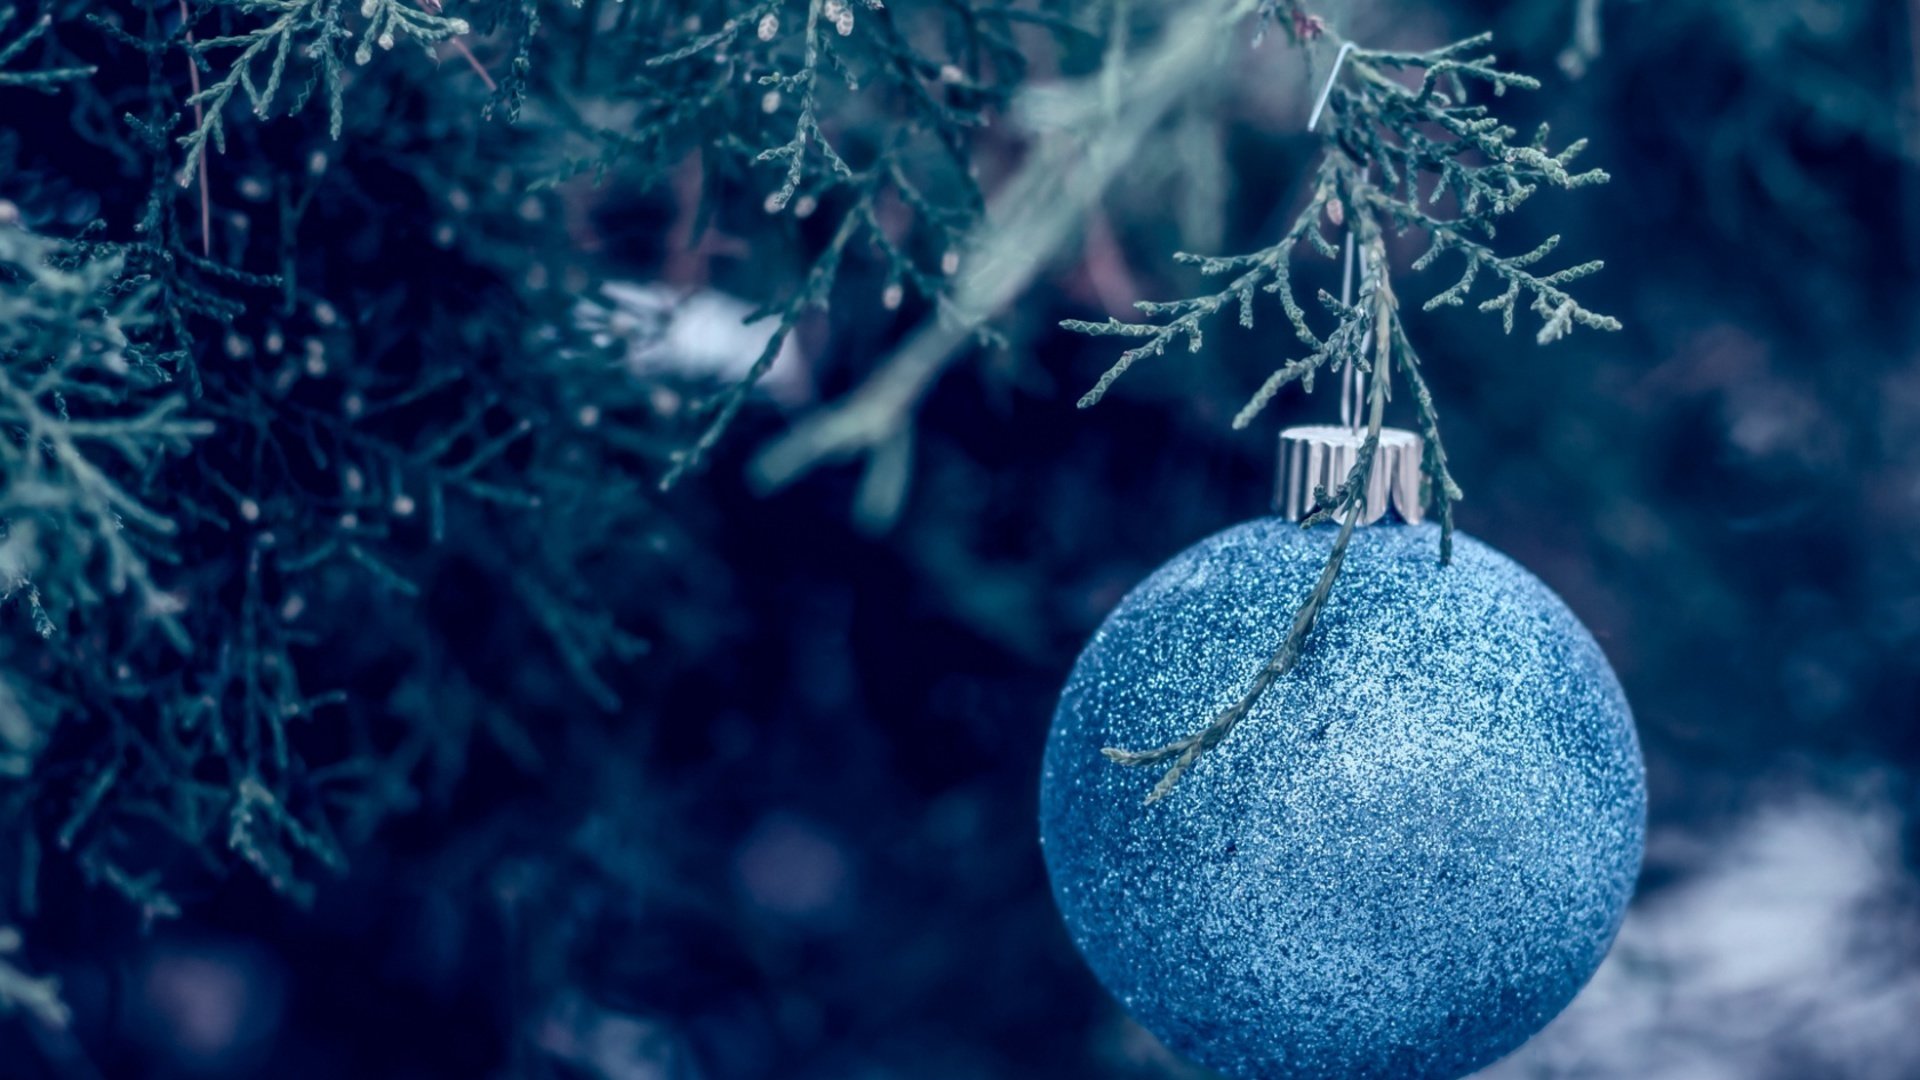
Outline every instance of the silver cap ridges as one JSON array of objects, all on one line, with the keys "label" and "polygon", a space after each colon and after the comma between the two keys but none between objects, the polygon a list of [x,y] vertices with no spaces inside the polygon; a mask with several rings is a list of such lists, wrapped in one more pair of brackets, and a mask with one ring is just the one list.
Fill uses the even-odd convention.
[{"label": "silver cap ridges", "polygon": [[[1333,425],[1307,425],[1287,428],[1280,433],[1280,467],[1273,508],[1289,520],[1302,520],[1313,509],[1316,488],[1332,491],[1347,480],[1367,437],[1364,429]],[[1379,433],[1379,444],[1357,523],[1372,524],[1392,511],[1409,524],[1419,524],[1425,517],[1426,489],[1422,469],[1423,439],[1413,431],[1383,427]]]}]

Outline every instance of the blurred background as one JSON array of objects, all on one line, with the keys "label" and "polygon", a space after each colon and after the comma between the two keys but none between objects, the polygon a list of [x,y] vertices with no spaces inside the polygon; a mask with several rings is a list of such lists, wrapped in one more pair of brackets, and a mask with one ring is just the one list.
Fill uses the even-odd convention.
[{"label": "blurred background", "polygon": [[[1119,349],[1054,327],[1197,289],[1172,252],[1234,253],[1268,245],[1303,199],[1318,141],[1303,129],[1320,81],[1282,35],[1233,52],[1232,77],[1175,111],[997,321],[1007,345],[963,351],[920,402],[902,483],[877,511],[861,467],[829,463],[775,489],[754,480],[757,452],[852,389],[933,315],[922,300],[884,296],[885,274],[855,258],[830,314],[805,319],[704,469],[649,505],[645,541],[590,565],[597,590],[650,647],[609,676],[624,704],[606,715],[555,691],[554,659],[500,611],[488,573],[446,568],[407,618],[450,629],[470,692],[516,714],[522,736],[474,740],[356,845],[303,911],[242,874],[195,887],[182,916],[145,930],[126,907],[54,869],[29,937],[37,967],[60,977],[73,1023],[0,1022],[0,1075],[19,1076],[785,1078],[1194,1077],[1106,998],[1076,956],[1053,908],[1035,839],[1037,764],[1056,696],[1078,648],[1127,587],[1194,540],[1267,510],[1277,427],[1334,416],[1332,395],[1287,394],[1249,431],[1228,422],[1293,340],[1278,312],[1137,366],[1096,409],[1073,405]],[[1920,1078],[1920,204],[1920,6],[1889,0],[1355,0],[1324,12],[1344,36],[1378,47],[1425,48],[1490,28],[1504,65],[1545,83],[1499,104],[1521,130],[1545,119],[1613,175],[1605,187],[1537,195],[1502,234],[1516,252],[1557,231],[1570,260],[1605,259],[1581,298],[1626,326],[1541,347],[1468,308],[1410,317],[1465,497],[1458,522],[1550,583],[1601,641],[1632,701],[1649,768],[1651,817],[1645,876],[1614,953],[1573,1007],[1489,1078]],[[432,129],[334,144],[312,116],[260,128],[263,149],[295,162],[324,147],[352,188],[331,219],[362,240],[332,274],[399,275],[477,296],[540,267],[549,316],[569,332],[652,326],[627,354],[631,382],[663,416],[752,362],[768,332],[739,322],[829,240],[803,221],[767,240],[763,175],[652,184],[568,181],[516,199],[516,219],[435,242],[450,179],[432,160]],[[0,97],[0,126],[19,131],[0,193],[48,230],[117,214],[111,166],[58,186],[80,168],[49,133],[75,122],[59,98]],[[368,75],[354,93],[389,96],[391,118],[440,116],[422,102],[466,75],[456,58],[435,71]],[[348,634],[310,662],[358,696],[400,693]],[[518,129],[495,122],[470,154],[491,163],[550,151],[536,94]],[[988,194],[1026,150],[989,139],[978,155]],[[421,706],[450,718],[471,705],[449,695]],[[473,49],[499,72],[511,62],[480,37]],[[583,17],[546,5],[554,34]]]}]

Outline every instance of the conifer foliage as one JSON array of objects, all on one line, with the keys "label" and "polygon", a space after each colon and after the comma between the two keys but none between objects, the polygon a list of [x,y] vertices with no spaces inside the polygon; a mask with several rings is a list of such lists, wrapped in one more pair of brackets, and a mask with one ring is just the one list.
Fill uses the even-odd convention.
[{"label": "conifer foliage", "polygon": [[[1149,322],[1075,322],[1074,329],[1138,340],[1087,397],[1230,307],[1249,322],[1258,294],[1277,296],[1305,353],[1276,370],[1238,422],[1244,425],[1287,384],[1346,363],[1368,379],[1374,429],[1394,371],[1413,389],[1443,510],[1456,491],[1387,263],[1387,237],[1412,231],[1431,243],[1412,269],[1452,262],[1464,276],[1428,306],[1476,301],[1511,327],[1524,301],[1544,342],[1612,323],[1566,290],[1598,264],[1545,268],[1555,242],[1519,254],[1493,246],[1494,223],[1542,187],[1578,187],[1605,177],[1570,168],[1581,145],[1520,138],[1480,98],[1536,84],[1493,63],[1484,37],[1422,53],[1347,46],[1305,5],[1236,0],[1165,6],[1126,0],[113,0],[0,6],[0,817],[0,1003],[60,1022],[58,989],[20,958],[47,879],[78,875],[151,924],[239,873],[303,904],[385,817],[444,795],[477,747],[534,771],[563,725],[632,707],[635,661],[673,620],[647,624],[648,598],[699,590],[670,489],[710,459],[776,360],[823,314],[919,322],[898,353],[856,365],[857,385],[761,453],[749,471],[769,488],[840,456],[867,459],[856,515],[882,528],[898,513],[911,469],[914,409],[952,358],[1001,340],[995,319],[1127,177],[1194,94],[1223,85],[1226,57],[1277,18],[1299,58],[1335,66],[1313,196],[1277,242],[1246,255],[1184,257],[1227,283],[1218,293],[1141,305]],[[706,285],[715,249],[752,252],[763,347],[731,385],[636,378],[603,326],[581,322],[577,304],[617,274],[584,208],[630,196],[666,219],[639,244],[680,285]],[[1301,303],[1289,283],[1296,248],[1341,258],[1343,228],[1357,249],[1358,294]],[[1118,758],[1183,767],[1232,726],[1228,719],[1174,748]],[[1323,511],[1351,524],[1367,458]]]},{"label": "conifer foliage", "polygon": [[[1396,373],[1410,386],[1424,442],[1423,469],[1441,526],[1438,559],[1450,561],[1455,503],[1463,494],[1448,465],[1434,400],[1401,313],[1386,247],[1389,237],[1412,231],[1425,237],[1427,248],[1408,267],[1420,272],[1456,253],[1465,266],[1459,279],[1424,302],[1425,310],[1465,304],[1483,274],[1504,288],[1478,304],[1480,311],[1500,314],[1505,332],[1514,330],[1516,305],[1524,298],[1541,323],[1535,338],[1543,346],[1567,336],[1576,325],[1602,331],[1621,329],[1619,320],[1586,308],[1563,288],[1603,267],[1597,259],[1541,274],[1533,269],[1561,243],[1557,234],[1522,254],[1502,255],[1492,246],[1498,222],[1544,186],[1573,189],[1607,181],[1602,170],[1570,171],[1584,140],[1552,153],[1546,124],[1526,143],[1485,104],[1471,100],[1470,84],[1500,96],[1510,89],[1538,90],[1538,79],[1498,68],[1485,34],[1425,52],[1380,51],[1340,41],[1299,3],[1266,8],[1303,47],[1321,46],[1330,56],[1328,82],[1309,124],[1327,111],[1326,150],[1310,197],[1281,240],[1256,252],[1230,256],[1177,255],[1227,285],[1217,292],[1175,301],[1140,301],[1146,322],[1068,320],[1066,328],[1095,335],[1145,339],[1127,350],[1080,401],[1082,408],[1096,404],[1128,367],[1182,339],[1197,353],[1207,320],[1231,308],[1244,328],[1254,326],[1256,298],[1274,294],[1307,354],[1277,367],[1232,421],[1244,428],[1287,386],[1298,382],[1311,391],[1316,373],[1333,366],[1367,410],[1364,421],[1344,402],[1366,434],[1352,471],[1335,490],[1319,490],[1304,524],[1338,521],[1342,529],[1317,584],[1296,614],[1289,636],[1239,699],[1190,735],[1146,752],[1107,748],[1109,759],[1126,766],[1167,766],[1147,801],[1159,800],[1201,755],[1224,739],[1266,689],[1292,669],[1337,578],[1371,475],[1387,401]],[[1327,258],[1346,261],[1346,288],[1352,287],[1358,261],[1358,295],[1336,297],[1323,289],[1316,298],[1334,329],[1317,333],[1293,287],[1291,263],[1300,246]]]},{"label": "conifer foliage", "polygon": [[[433,58],[386,56],[401,41],[430,46],[464,30],[461,20],[401,3],[49,4],[7,48],[0,167],[7,181],[0,234],[0,512],[6,605],[0,693],[0,926],[30,919],[43,903],[39,883],[74,870],[149,922],[170,917],[222,876],[250,872],[296,904],[311,899],[316,877],[344,871],[350,845],[389,812],[446,789],[477,735],[529,766],[538,753],[519,718],[477,687],[469,655],[481,630],[525,636],[520,646],[567,681],[540,689],[554,709],[612,710],[619,700],[605,675],[646,643],[615,623],[589,579],[597,559],[646,549],[654,510],[635,477],[656,472],[637,432],[642,392],[568,337],[562,268],[523,260],[526,250],[550,251],[549,199],[529,194],[528,141],[484,117],[488,82],[466,69],[429,87]],[[11,964],[20,939],[9,929],[0,965],[0,998],[53,1017],[51,988]],[[487,597],[482,629],[457,609],[469,590]]]}]

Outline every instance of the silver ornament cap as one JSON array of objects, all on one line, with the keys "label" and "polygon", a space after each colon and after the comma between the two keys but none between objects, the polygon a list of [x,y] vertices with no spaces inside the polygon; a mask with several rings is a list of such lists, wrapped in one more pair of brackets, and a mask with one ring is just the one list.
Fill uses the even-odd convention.
[{"label": "silver ornament cap", "polygon": [[[1334,489],[1346,481],[1366,440],[1366,430],[1338,425],[1302,425],[1280,431],[1280,466],[1273,508],[1288,520],[1301,521],[1314,508],[1316,488]],[[1374,524],[1391,510],[1409,524],[1419,524],[1425,517],[1426,494],[1422,470],[1423,438],[1411,430],[1383,427],[1357,523]]]}]

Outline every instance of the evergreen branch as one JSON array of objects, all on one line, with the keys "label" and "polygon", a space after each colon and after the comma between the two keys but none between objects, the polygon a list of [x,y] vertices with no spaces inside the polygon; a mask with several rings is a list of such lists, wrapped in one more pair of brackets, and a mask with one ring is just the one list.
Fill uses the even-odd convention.
[{"label": "evergreen branch", "polygon": [[[151,289],[119,289],[122,264],[119,259],[85,260],[73,249],[0,225],[0,421],[11,434],[0,440],[0,514],[10,525],[0,551],[0,589],[31,604],[43,637],[52,634],[73,608],[131,590],[145,615],[183,652],[190,644],[178,617],[178,600],[158,584],[150,570],[151,552],[139,542],[137,530],[162,538],[176,531],[176,522],[133,492],[115,475],[114,459],[140,468],[161,455],[179,454],[213,429],[207,421],[178,418],[179,397],[153,397],[142,412],[81,410],[84,404],[138,388],[139,373],[130,361],[131,339],[150,319]],[[34,578],[50,561],[97,569],[74,579],[71,592],[57,598],[57,616],[47,613]],[[56,539],[52,547],[41,543],[41,530]]]},{"label": "evergreen branch", "polygon": [[[1584,141],[1550,153],[1545,125],[1525,145],[1484,106],[1467,103],[1469,82],[1489,87],[1497,97],[1510,88],[1535,90],[1538,80],[1496,67],[1484,34],[1420,53],[1354,48],[1339,42],[1296,0],[1286,3],[1288,31],[1298,45],[1325,42],[1349,57],[1327,90],[1332,122],[1307,209],[1278,244],[1251,254],[1216,258],[1176,256],[1210,274],[1237,273],[1225,289],[1180,300],[1139,303],[1140,311],[1161,321],[1141,323],[1066,321],[1065,328],[1093,335],[1145,339],[1121,355],[1079,404],[1095,404],[1132,365],[1182,337],[1197,352],[1204,321],[1237,300],[1242,325],[1251,327],[1254,289],[1277,293],[1297,337],[1313,351],[1272,371],[1233,420],[1236,428],[1246,426],[1286,386],[1298,380],[1311,392],[1313,373],[1328,363],[1346,362],[1371,375],[1369,435],[1355,468],[1334,493],[1320,493],[1303,526],[1347,516],[1316,587],[1297,612],[1291,633],[1240,698],[1203,728],[1173,743],[1148,751],[1104,750],[1109,759],[1128,767],[1172,763],[1148,796],[1149,803],[1164,796],[1195,760],[1225,738],[1269,687],[1292,669],[1339,571],[1377,444],[1381,413],[1396,367],[1413,387],[1414,409],[1425,442],[1421,466],[1441,520],[1440,562],[1450,562],[1458,486],[1449,469],[1433,399],[1399,318],[1382,236],[1418,228],[1429,236],[1429,248],[1410,268],[1424,270],[1446,252],[1459,251],[1467,259],[1460,279],[1425,302],[1425,310],[1464,304],[1482,275],[1503,282],[1505,290],[1478,306],[1499,312],[1509,333],[1522,296],[1543,322],[1536,339],[1543,346],[1565,336],[1576,325],[1615,331],[1621,323],[1584,307],[1562,287],[1600,270],[1598,260],[1539,275],[1531,268],[1556,249],[1558,236],[1523,254],[1503,255],[1469,232],[1492,239],[1498,218],[1512,213],[1542,185],[1570,189],[1606,181],[1603,170],[1571,171]],[[1335,253],[1317,223],[1323,210],[1336,226],[1345,224],[1369,254],[1358,311],[1322,293],[1322,304],[1340,321],[1324,340],[1316,334],[1292,292],[1288,267],[1296,242],[1306,240],[1325,256]],[[1451,218],[1428,212],[1449,192],[1457,202]],[[1418,87],[1408,87],[1388,71],[1416,71]]]},{"label": "evergreen branch", "polygon": [[620,697],[598,672],[604,660],[628,661],[648,653],[649,643],[619,627],[604,611],[569,601],[531,576],[516,576],[512,582],[524,605],[540,623],[580,687],[604,710],[611,713],[620,707]]},{"label": "evergreen branch", "polygon": [[[52,15],[43,14],[13,41],[0,45],[0,87],[15,86],[51,93],[58,90],[60,84],[91,77],[97,69],[91,66],[67,66],[18,71],[5,70],[6,65],[18,58],[27,48],[46,34],[52,28]],[[13,5],[0,6],[0,29],[7,28],[18,12]]]},{"label": "evergreen branch", "polygon": [[821,15],[834,0],[810,0],[804,33],[804,60],[800,71],[792,75],[770,74],[759,79],[760,85],[775,87],[778,92],[797,94],[802,102],[791,140],[785,144],[762,151],[754,160],[759,163],[786,162],[787,168],[784,182],[765,202],[768,213],[778,212],[786,208],[806,175],[806,155],[809,144],[817,146],[833,177],[843,180],[852,178],[852,170],[834,149],[818,123],[816,89],[819,67],[824,58],[820,29]]},{"label": "evergreen branch", "polygon": [[1424,310],[1464,304],[1482,269],[1490,271],[1508,286],[1502,293],[1479,304],[1479,311],[1501,313],[1505,333],[1513,332],[1516,305],[1523,293],[1531,296],[1530,309],[1542,317],[1542,326],[1535,338],[1543,346],[1566,336],[1576,324],[1603,331],[1621,330],[1621,323],[1615,318],[1590,311],[1560,287],[1598,272],[1605,264],[1597,259],[1538,276],[1529,268],[1557,248],[1561,237],[1554,235],[1527,253],[1503,258],[1487,246],[1464,235],[1450,223],[1440,221],[1374,191],[1367,197],[1398,224],[1421,227],[1430,235],[1430,248],[1411,265],[1414,270],[1424,270],[1446,252],[1459,251],[1468,259],[1460,281],[1426,301]]},{"label": "evergreen branch", "polygon": [[[1004,87],[1024,72],[1028,60],[1008,28],[1018,20],[998,5],[968,14],[974,34],[959,37],[946,57],[924,54],[882,4],[868,3],[860,24],[847,0],[808,0],[806,20],[797,34],[783,34],[778,3],[752,4],[713,30],[648,60],[643,109],[648,119],[643,136],[607,135],[611,150],[595,167],[604,168],[623,154],[640,154],[650,169],[678,160],[668,141],[685,133],[700,147],[710,143],[711,111],[734,109],[722,123],[738,127],[737,115],[764,116],[771,129],[765,142],[730,136],[717,147],[721,154],[782,167],[779,182],[763,201],[766,212],[806,218],[825,205],[841,216],[824,251],[814,257],[801,288],[787,300],[754,313],[750,318],[780,317],[772,339],[741,380],[701,405],[710,418],[690,444],[676,451],[660,486],[670,488],[701,464],[744,406],[755,383],[767,372],[801,316],[828,308],[839,272],[856,239],[866,240],[886,267],[883,307],[898,307],[909,284],[945,319],[960,319],[951,284],[965,237],[982,222],[987,207],[971,168],[969,138],[1010,95]],[[841,155],[823,121],[828,83],[822,72],[837,72],[847,94],[871,85],[893,90],[883,107],[903,112],[895,133],[858,167]],[[937,271],[928,268],[883,220],[883,210],[896,200],[912,212],[920,246],[933,248]],[[764,88],[746,109],[735,97],[741,84]],[[938,146],[937,166],[929,167],[917,152],[930,140]],[[960,338],[991,336],[976,318]],[[940,201],[926,195],[936,181],[950,193]],[[872,25],[872,33],[854,34],[856,25]]]},{"label": "evergreen branch", "polygon": [[[357,28],[343,13],[341,0],[211,0],[213,7],[229,9],[243,15],[269,15],[265,24],[241,33],[190,41],[187,46],[196,65],[205,65],[207,53],[237,48],[242,51],[228,63],[227,74],[189,96],[186,103],[200,111],[191,130],[176,141],[188,151],[180,181],[184,187],[196,173],[209,145],[225,150],[224,110],[236,92],[243,92],[256,118],[269,116],[295,52],[315,65],[307,86],[296,94],[287,112],[296,114],[310,98],[317,84],[327,88],[331,136],[338,139],[344,126],[343,98],[346,69],[341,50],[345,42],[358,41],[351,58],[358,66],[370,63],[375,46],[389,51],[402,39],[429,46],[470,32],[467,21],[414,8],[401,0],[362,0],[359,11],[362,22]],[[259,64],[265,64],[264,83],[255,74]]]},{"label": "evergreen branch", "polygon": [[[1080,401],[1082,408],[1097,402],[1136,361],[1163,353],[1170,342],[1184,337],[1191,351],[1199,350],[1203,322],[1237,300],[1241,325],[1251,326],[1254,288],[1277,293],[1299,339],[1314,351],[1272,373],[1234,420],[1243,428],[1284,386],[1297,379],[1311,388],[1311,373],[1340,350],[1323,348],[1292,291],[1288,264],[1297,241],[1304,239],[1329,256],[1334,250],[1316,225],[1321,210],[1343,217],[1354,199],[1363,199],[1398,232],[1417,227],[1429,232],[1432,246],[1411,268],[1424,269],[1445,251],[1461,250],[1468,260],[1461,279],[1428,302],[1425,309],[1463,303],[1484,268],[1499,277],[1509,288],[1481,308],[1501,312],[1510,332],[1516,304],[1524,293],[1544,322],[1537,339],[1544,345],[1563,336],[1575,325],[1618,330],[1618,321],[1583,307],[1560,287],[1600,269],[1597,260],[1542,276],[1526,269],[1553,249],[1558,237],[1528,254],[1504,257],[1464,232],[1470,228],[1492,235],[1494,218],[1513,212],[1541,183],[1570,189],[1606,180],[1604,171],[1572,172],[1567,167],[1585,146],[1577,141],[1555,155],[1546,152],[1547,130],[1543,125],[1530,145],[1511,144],[1513,130],[1464,100],[1466,80],[1490,84],[1498,94],[1509,87],[1535,89],[1537,80],[1496,68],[1492,56],[1472,55],[1492,39],[1483,34],[1424,53],[1354,49],[1347,65],[1352,88],[1339,84],[1332,95],[1334,123],[1308,206],[1279,244],[1250,254],[1217,258],[1177,255],[1178,261],[1198,263],[1203,273],[1241,272],[1223,291],[1172,301],[1138,303],[1140,311],[1165,321],[1144,323],[1063,321],[1064,328],[1093,335],[1146,339],[1123,353]],[[1422,174],[1435,177],[1429,204],[1447,189],[1459,196],[1460,216],[1444,221],[1421,209],[1417,184]],[[1381,73],[1398,68],[1418,69],[1423,79],[1415,91]],[[1344,203],[1334,194],[1337,183],[1354,193]]]},{"label": "evergreen branch", "polygon": [[15,1009],[28,1013],[45,1026],[56,1029],[64,1029],[70,1020],[69,1009],[61,998],[59,980],[51,976],[31,976],[9,959],[20,950],[23,942],[19,933],[14,927],[0,925],[0,1016]]},{"label": "evergreen branch", "polygon": [[747,26],[754,26],[762,40],[770,40],[778,33],[779,21],[776,12],[782,6],[783,0],[762,0],[725,21],[719,29],[697,37],[670,52],[649,58],[643,62],[648,67],[657,67],[671,64],[730,46]]},{"label": "evergreen branch", "polygon": [[[813,309],[824,309],[841,260],[862,219],[859,215],[849,214],[843,218],[832,241],[816,259],[800,289],[779,310],[779,323],[745,376],[721,393],[714,417],[691,446],[674,452],[672,466],[659,483],[661,491],[669,490],[702,462],[705,456],[716,446],[743,406],[751,389],[771,368],[787,338],[803,315]],[[765,316],[766,312],[755,312],[749,322]]]},{"label": "evergreen branch", "polygon": [[178,902],[161,886],[159,872],[151,871],[143,874],[130,871],[111,857],[99,842],[87,846],[80,856],[79,865],[90,882],[107,887],[118,894],[141,914],[143,924],[149,925],[164,919],[177,918],[181,912]]},{"label": "evergreen branch", "polygon": [[[1230,304],[1236,304],[1239,324],[1248,329],[1254,325],[1253,307],[1256,291],[1281,294],[1285,308],[1300,339],[1315,350],[1307,361],[1325,361],[1328,350],[1313,332],[1292,293],[1288,267],[1295,246],[1310,235],[1325,242],[1318,232],[1320,219],[1334,196],[1336,170],[1330,158],[1322,166],[1313,194],[1285,235],[1274,245],[1249,254],[1220,258],[1178,253],[1175,260],[1197,265],[1203,275],[1239,272],[1222,291],[1170,302],[1138,301],[1136,308],[1148,315],[1169,317],[1162,323],[1128,324],[1112,318],[1103,323],[1064,319],[1062,328],[1095,336],[1143,337],[1147,342],[1125,351],[1078,402],[1080,409],[1096,405],[1116,381],[1139,359],[1163,355],[1171,341],[1184,336],[1190,353],[1200,351],[1205,322]],[[1306,377],[1318,364],[1303,361],[1296,377]],[[1263,392],[1270,399],[1277,386]]]},{"label": "evergreen branch", "polygon": [[[107,48],[135,59],[76,86],[78,137],[109,152],[146,186],[111,185],[100,219],[72,241],[49,240],[11,226],[46,207],[0,204],[0,588],[15,611],[0,679],[0,774],[8,782],[0,855],[21,877],[0,903],[0,924],[30,913],[40,837],[151,922],[179,913],[170,870],[184,855],[214,874],[244,864],[294,899],[309,894],[307,865],[338,869],[345,849],[333,829],[349,799],[359,828],[420,797],[411,784],[424,756],[451,772],[469,730],[511,728],[500,716],[450,716],[438,691],[459,678],[431,608],[405,603],[455,557],[516,588],[503,617],[556,641],[555,669],[603,706],[613,699],[604,666],[645,646],[612,622],[610,604],[579,581],[579,568],[642,533],[633,493],[609,494],[604,477],[639,465],[610,460],[614,424],[554,423],[570,396],[605,393],[615,380],[563,366],[520,331],[551,320],[550,293],[514,266],[426,251],[418,263],[467,271],[452,291],[405,260],[358,268],[339,308],[300,281],[323,282],[337,243],[304,250],[301,221],[309,205],[328,207],[330,241],[379,241],[384,217],[341,213],[362,195],[326,176],[328,156],[305,151],[265,182],[279,189],[278,229],[232,229],[229,262],[281,269],[273,277],[211,261],[173,195],[183,116],[204,157],[215,119],[193,124],[194,108],[245,100],[268,112],[295,111],[328,85],[356,39],[369,55],[387,39],[425,44],[465,24],[435,21],[437,2],[350,4],[216,1],[187,8],[212,41],[168,22],[174,4],[143,5],[144,23],[91,19]],[[378,144],[396,168],[379,179],[410,196],[433,196],[473,223],[458,243],[498,242],[521,257],[527,199],[500,160]],[[315,669],[342,677],[324,642],[364,624],[389,628],[390,664],[408,691],[369,701],[302,685]],[[471,129],[471,109],[422,95],[409,122],[447,133]],[[338,112],[333,117],[374,145],[393,119]],[[280,165],[299,140],[269,141],[259,162]],[[415,335],[439,336],[454,349],[411,349]],[[250,203],[272,196],[256,190],[251,168],[238,191]],[[330,730],[306,742],[299,728],[323,715]],[[539,759],[524,736],[510,752],[518,763]],[[175,90],[205,70],[215,73],[190,95]],[[24,54],[0,28],[11,69]],[[187,81],[173,68],[182,52],[194,67]]]},{"label": "evergreen branch", "polygon": [[[1199,758],[1226,738],[1273,684],[1293,670],[1337,579],[1360,514],[1379,443],[1391,363],[1392,343],[1387,329],[1396,321],[1392,291],[1383,281],[1375,293],[1370,321],[1379,331],[1377,353],[1372,362],[1366,435],[1345,482],[1333,493],[1324,493],[1302,528],[1344,514],[1339,533],[1311,593],[1296,612],[1287,636],[1238,699],[1197,732],[1145,752],[1106,746],[1101,752],[1112,762],[1129,768],[1171,763],[1144,800],[1148,805],[1165,797]],[[1377,266],[1385,267],[1383,248],[1371,255]]]},{"label": "evergreen branch", "polygon": [[1420,361],[1405,333],[1403,325],[1396,319],[1392,328],[1400,368],[1412,387],[1416,418],[1422,434],[1422,469],[1441,524],[1439,560],[1443,567],[1451,562],[1454,528],[1453,505],[1464,497],[1451,473],[1431,392],[1420,369]]},{"label": "evergreen branch", "polygon": [[271,832],[301,850],[313,855],[326,867],[337,872],[344,870],[345,860],[330,839],[304,824],[287,810],[281,801],[257,777],[247,777],[240,782],[229,816],[228,847],[238,854],[278,891],[303,906],[311,902],[313,886],[295,877],[286,850],[267,836]]},{"label": "evergreen branch", "polygon": [[1271,374],[1230,422],[1233,429],[1242,430],[1248,427],[1282,389],[1298,380],[1310,388],[1313,374],[1331,359],[1334,351],[1330,342],[1306,357],[1289,362]]}]

